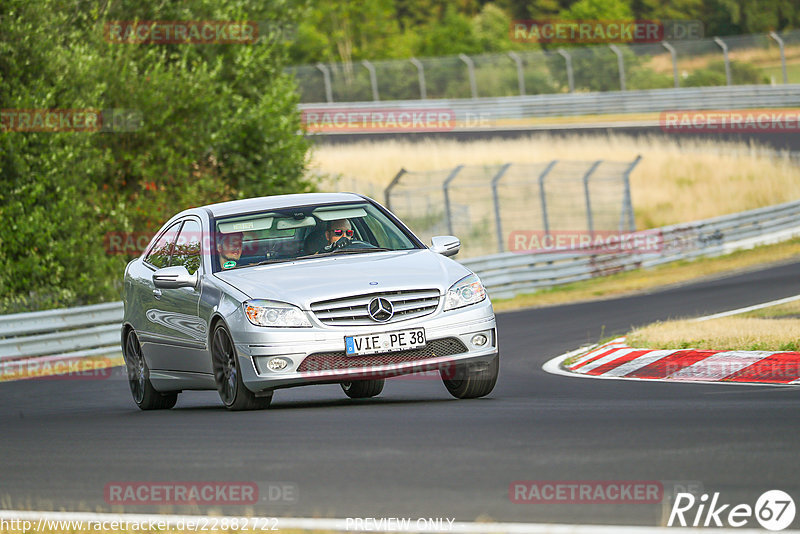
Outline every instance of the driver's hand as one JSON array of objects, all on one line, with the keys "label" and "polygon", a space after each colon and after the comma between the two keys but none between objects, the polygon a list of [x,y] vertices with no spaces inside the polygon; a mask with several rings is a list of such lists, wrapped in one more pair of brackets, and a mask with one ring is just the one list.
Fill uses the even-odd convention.
[{"label": "driver's hand", "polygon": [[341,236],[336,242],[332,244],[332,250],[343,248],[351,244],[351,239],[345,236]]},{"label": "driver's hand", "polygon": [[335,250],[343,248],[350,244],[351,244],[351,239],[345,236],[341,236],[336,242],[330,244],[324,248],[324,252],[331,252]]}]

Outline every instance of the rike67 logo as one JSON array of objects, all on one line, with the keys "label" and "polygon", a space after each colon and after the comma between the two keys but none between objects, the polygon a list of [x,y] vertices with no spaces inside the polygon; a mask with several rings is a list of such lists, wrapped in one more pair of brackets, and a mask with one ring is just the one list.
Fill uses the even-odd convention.
[{"label": "rike67 logo", "polygon": [[704,493],[698,499],[692,493],[677,493],[672,507],[667,526],[696,527],[723,527],[724,523],[735,528],[746,526],[754,518],[763,528],[773,531],[778,531],[786,528],[794,521],[796,511],[793,499],[786,493],[780,490],[771,490],[762,494],[757,500],[754,507],[744,503],[735,505],[719,503],[719,492],[715,492],[709,502],[709,495]]}]

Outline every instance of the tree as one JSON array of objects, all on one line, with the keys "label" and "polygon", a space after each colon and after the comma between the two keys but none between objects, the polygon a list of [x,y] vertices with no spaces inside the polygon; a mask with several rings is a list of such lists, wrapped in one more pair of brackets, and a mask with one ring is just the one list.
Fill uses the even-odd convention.
[{"label": "tree", "polygon": [[191,7],[156,1],[116,2],[104,8],[77,0],[46,0],[33,4],[22,0],[9,0],[0,7],[0,89],[4,109],[129,109],[122,116],[134,119],[126,128],[105,132],[82,131],[44,132],[7,131],[0,136],[0,215],[6,223],[0,226],[0,312],[89,303],[119,298],[119,283],[127,256],[107,253],[107,235],[128,232],[152,232],[171,215],[187,207],[240,197],[304,191],[312,186],[303,178],[307,145],[302,135],[294,83],[283,71],[287,46],[270,32],[255,45],[127,44],[107,42],[103,32],[106,22],[124,20],[263,20],[265,28],[291,23],[299,13],[291,4],[265,5],[231,0],[195,2]]}]

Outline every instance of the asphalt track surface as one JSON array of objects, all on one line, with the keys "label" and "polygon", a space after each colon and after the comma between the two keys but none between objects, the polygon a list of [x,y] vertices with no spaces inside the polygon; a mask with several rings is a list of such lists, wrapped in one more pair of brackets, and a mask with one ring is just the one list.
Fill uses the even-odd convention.
[{"label": "asphalt track surface", "polygon": [[311,134],[306,137],[314,143],[323,144],[346,144],[365,141],[402,140],[422,141],[430,139],[441,139],[465,141],[526,138],[540,136],[562,136],[567,137],[577,135],[602,136],[615,135],[633,137],[650,136],[679,141],[688,140],[700,140],[718,142],[737,142],[762,145],[778,150],[784,150],[794,152],[800,151],[800,135],[782,132],[705,132],[666,133],[657,125],[629,125],[612,123],[607,125],[597,124],[547,126],[511,128],[480,129],[443,132],[384,132],[321,134]]},{"label": "asphalt track surface", "polygon": [[[134,405],[124,380],[39,380],[0,383],[0,507],[7,509],[198,513],[210,510],[230,514],[307,517],[422,517],[537,522],[656,525],[663,523],[668,504],[514,504],[508,496],[511,481],[642,480],[695,482],[707,492],[720,492],[720,502],[753,504],[766,489],[783,489],[800,502],[800,390],[796,388],[654,383],[580,379],[544,373],[543,362],[603,335],[625,332],[628,327],[660,319],[718,312],[800,293],[800,262],[631,297],[498,314],[502,355],[500,380],[488,398],[464,401],[452,399],[437,379],[391,379],[378,399],[349,401],[335,384],[277,391],[269,411],[226,413],[214,392],[186,392],[171,411],[141,412]],[[292,483],[299,493],[294,502],[264,502],[254,506],[170,507],[132,506],[113,508],[104,501],[104,487],[111,482],[254,481],[263,489],[274,482]]]}]

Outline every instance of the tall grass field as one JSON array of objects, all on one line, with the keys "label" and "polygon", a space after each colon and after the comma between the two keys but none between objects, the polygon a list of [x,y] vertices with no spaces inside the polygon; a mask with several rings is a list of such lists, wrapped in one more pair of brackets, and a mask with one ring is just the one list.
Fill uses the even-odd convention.
[{"label": "tall grass field", "polygon": [[552,136],[539,134],[512,140],[486,140],[464,141],[428,139],[413,141],[399,140],[371,141],[332,145],[318,144],[312,149],[310,169],[320,177],[320,188],[324,191],[350,191],[362,193],[382,201],[384,189],[401,168],[416,171],[447,169],[460,165],[485,165],[507,163],[537,163],[554,159],[631,161],[639,154],[643,159],[631,175],[631,191],[637,230],[692,221],[800,199],[800,166],[787,155],[776,155],[771,149],[742,143],[723,143],[711,136],[707,139],[679,139],[653,135],[636,138],[618,135],[597,135]]}]

